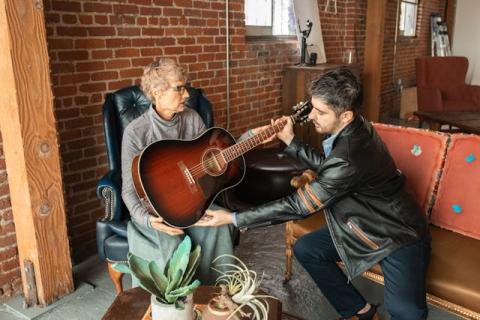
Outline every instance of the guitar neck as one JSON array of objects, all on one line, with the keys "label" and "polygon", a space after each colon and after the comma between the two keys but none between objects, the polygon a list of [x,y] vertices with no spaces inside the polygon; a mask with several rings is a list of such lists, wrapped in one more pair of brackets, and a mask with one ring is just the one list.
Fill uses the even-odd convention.
[{"label": "guitar neck", "polygon": [[[266,129],[250,137],[223,150],[222,154],[226,162],[229,162],[239,157],[257,146],[261,144],[268,139],[278,132],[282,130],[285,125],[287,124],[287,120],[283,120],[278,123],[274,125],[271,125]],[[295,122],[294,116],[290,118]]]}]

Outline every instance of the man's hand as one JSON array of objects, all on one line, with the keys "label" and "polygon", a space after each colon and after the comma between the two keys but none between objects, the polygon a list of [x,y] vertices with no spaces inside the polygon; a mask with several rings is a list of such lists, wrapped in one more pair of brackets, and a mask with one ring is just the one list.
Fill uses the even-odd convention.
[{"label": "man's hand", "polygon": [[290,144],[294,137],[293,124],[292,119],[289,117],[284,116],[280,118],[274,121],[274,123],[272,120],[272,124],[276,124],[283,120],[286,120],[287,122],[283,129],[275,135],[288,146]]},{"label": "man's hand", "polygon": [[179,228],[172,227],[164,223],[164,219],[161,217],[155,217],[151,216],[149,217],[152,228],[153,228],[161,232],[166,233],[172,236],[181,235],[185,234],[183,230]]},{"label": "man's hand", "polygon": [[293,123],[290,117],[286,117],[284,116],[274,121],[274,120],[271,121],[271,125],[267,125],[259,127],[252,129],[253,134],[257,134],[269,128],[273,125],[279,124],[278,123],[283,120],[286,120],[287,122],[283,129],[275,135],[276,134],[273,135],[269,138],[263,141],[262,144],[264,144],[272,141],[276,138],[280,139],[282,141],[288,146],[293,139],[294,135],[293,127]]},{"label": "man's hand", "polygon": [[224,209],[214,210],[208,210],[210,209],[206,210],[205,215],[193,226],[208,227],[216,227],[228,224],[232,224],[233,222],[233,214],[230,212]]},{"label": "man's hand", "polygon": [[[263,131],[271,127],[271,125],[267,125],[259,127],[252,129],[251,130],[254,135],[255,135],[262,132]],[[276,135],[274,134],[269,138],[267,139],[262,141],[262,144],[265,144],[272,141],[276,139]]]}]

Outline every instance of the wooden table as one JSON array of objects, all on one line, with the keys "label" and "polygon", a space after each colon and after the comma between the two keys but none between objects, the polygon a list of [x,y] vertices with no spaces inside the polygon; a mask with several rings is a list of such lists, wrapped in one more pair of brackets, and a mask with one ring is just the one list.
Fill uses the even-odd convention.
[{"label": "wooden table", "polygon": [[429,129],[438,131],[440,129],[441,125],[445,124],[459,128],[459,131],[469,133],[480,134],[480,111],[450,112],[430,112],[418,111],[413,114],[418,116],[420,120],[419,126],[422,127],[424,121],[428,124]]},{"label": "wooden table", "polygon": [[[114,320],[118,319],[141,320],[150,304],[150,294],[141,288],[137,287],[123,292],[118,295],[103,317],[102,320]],[[300,320],[302,319],[282,312],[282,307],[281,302],[275,299],[267,299],[270,307],[268,320]],[[207,304],[208,302],[215,294],[220,292],[220,288],[211,286],[201,286],[194,292],[194,304]]]}]

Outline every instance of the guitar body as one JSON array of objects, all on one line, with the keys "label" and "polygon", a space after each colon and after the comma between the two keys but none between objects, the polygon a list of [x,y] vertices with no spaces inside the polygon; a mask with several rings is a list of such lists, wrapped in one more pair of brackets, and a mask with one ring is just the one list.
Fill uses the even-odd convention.
[{"label": "guitar body", "polygon": [[230,161],[225,161],[220,151],[225,149],[235,144],[235,140],[226,130],[219,128],[210,128],[195,140],[163,140],[150,144],[133,160],[132,171],[135,187],[140,198],[144,205],[149,206],[149,211],[163,218],[167,224],[181,228],[187,228],[199,220],[215,198],[220,192],[237,184],[242,180],[245,172],[245,162],[242,156]]}]

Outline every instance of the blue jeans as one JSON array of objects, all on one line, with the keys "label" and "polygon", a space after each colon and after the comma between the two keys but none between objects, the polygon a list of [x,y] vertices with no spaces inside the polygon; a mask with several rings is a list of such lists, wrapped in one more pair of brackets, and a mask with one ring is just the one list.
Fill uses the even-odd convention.
[{"label": "blue jeans", "polygon": [[[392,320],[409,320],[426,319],[428,314],[426,299],[426,291],[425,280],[430,254],[430,245],[431,237],[427,236],[414,243],[401,247],[380,262],[385,281],[385,289],[384,298],[385,306],[390,315]],[[310,275],[329,302],[343,318],[351,317],[365,306],[366,301],[348,280],[344,273],[335,263],[340,260],[328,229],[325,227],[299,238],[294,247],[294,253],[297,259]]]}]

